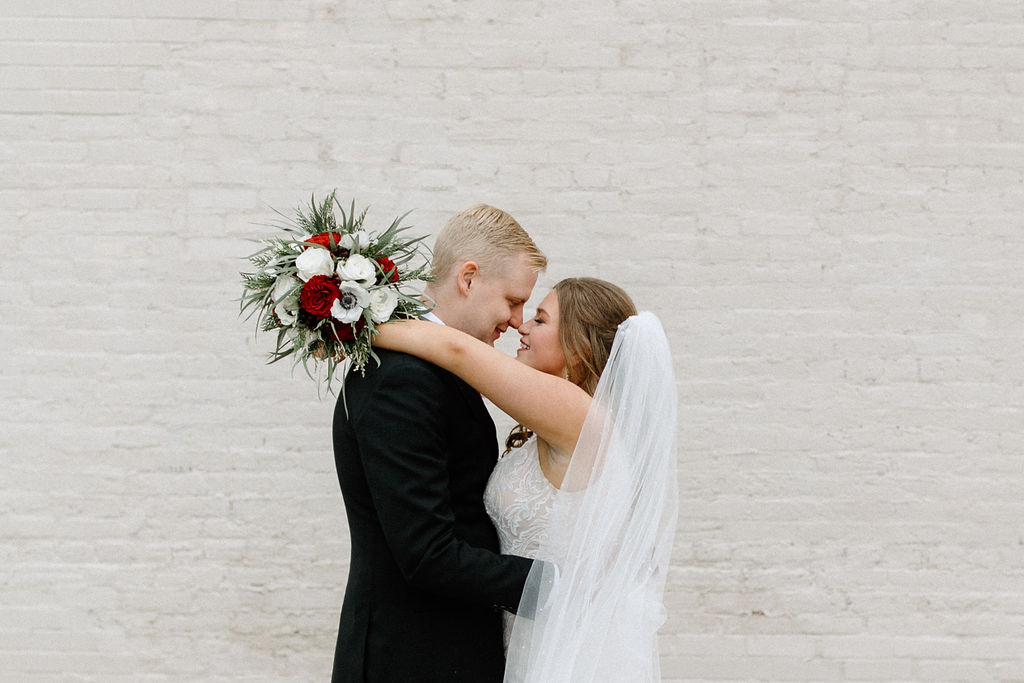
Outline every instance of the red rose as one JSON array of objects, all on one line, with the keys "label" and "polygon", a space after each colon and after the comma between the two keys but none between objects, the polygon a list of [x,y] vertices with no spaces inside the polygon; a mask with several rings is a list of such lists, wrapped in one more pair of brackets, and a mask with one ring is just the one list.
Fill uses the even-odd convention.
[{"label": "red rose", "polygon": [[311,237],[305,240],[305,242],[319,245],[329,249],[332,248],[331,240],[333,239],[333,247],[337,248],[342,234],[338,232],[327,232],[311,236]]},{"label": "red rose", "polygon": [[365,321],[360,318],[354,325],[342,323],[336,320],[332,320],[324,325],[327,337],[339,341],[346,341],[353,340],[358,332],[360,332],[365,325]]},{"label": "red rose", "polygon": [[383,278],[390,282],[397,282],[399,279],[398,271],[393,261],[386,257],[381,257],[376,259],[376,261],[380,267],[383,273]]},{"label": "red rose", "polygon": [[341,295],[339,288],[329,276],[318,275],[309,279],[302,289],[300,295],[300,304],[302,309],[315,316],[322,318],[328,317],[333,304]]},{"label": "red rose", "polygon": [[346,341],[354,339],[355,335],[352,325],[333,321],[333,325],[328,324],[326,328],[328,337],[340,341]]}]

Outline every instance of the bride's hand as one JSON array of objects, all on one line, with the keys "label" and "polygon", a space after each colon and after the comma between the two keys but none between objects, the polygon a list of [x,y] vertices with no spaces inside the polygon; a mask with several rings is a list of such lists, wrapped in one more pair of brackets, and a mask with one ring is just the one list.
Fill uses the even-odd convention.
[{"label": "bride's hand", "polygon": [[[321,362],[328,359],[328,355],[326,345],[322,342],[320,342],[311,349],[310,354],[316,361]],[[335,361],[339,363],[345,360],[346,356],[343,348],[339,345],[336,351],[332,356]]]}]

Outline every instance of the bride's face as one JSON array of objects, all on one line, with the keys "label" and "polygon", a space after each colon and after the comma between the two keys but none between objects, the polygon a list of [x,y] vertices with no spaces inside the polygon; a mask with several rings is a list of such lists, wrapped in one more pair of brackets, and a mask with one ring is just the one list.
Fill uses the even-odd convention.
[{"label": "bride's face", "polygon": [[533,368],[549,374],[563,376],[566,368],[566,361],[559,341],[558,330],[559,319],[558,314],[558,300],[556,290],[551,290],[538,307],[534,317],[523,322],[519,329],[521,344],[517,354],[517,359]]}]

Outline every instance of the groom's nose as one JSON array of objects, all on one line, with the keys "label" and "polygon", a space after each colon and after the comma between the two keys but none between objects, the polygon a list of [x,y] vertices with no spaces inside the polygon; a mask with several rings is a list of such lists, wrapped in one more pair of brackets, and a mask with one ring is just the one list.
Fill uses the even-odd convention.
[{"label": "groom's nose", "polygon": [[508,321],[508,325],[518,331],[518,330],[523,323],[523,306],[521,305],[511,309],[511,315]]}]

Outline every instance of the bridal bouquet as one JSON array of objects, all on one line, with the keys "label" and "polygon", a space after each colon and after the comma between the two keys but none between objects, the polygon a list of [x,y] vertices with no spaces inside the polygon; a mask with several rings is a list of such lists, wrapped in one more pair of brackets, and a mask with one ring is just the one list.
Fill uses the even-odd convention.
[{"label": "bridal bouquet", "polygon": [[307,212],[300,208],[294,221],[286,218],[273,224],[285,234],[274,239],[258,240],[264,248],[248,257],[256,271],[242,274],[241,312],[257,316],[257,331],[277,331],[276,348],[270,355],[269,364],[292,355],[295,364],[302,363],[310,377],[309,360],[326,362],[328,391],[337,366],[346,358],[361,372],[370,358],[379,361],[370,344],[379,324],[395,319],[417,317],[429,310],[415,291],[405,289],[410,283],[430,281],[427,256],[421,252],[423,237],[403,237],[408,227],[400,225],[408,213],[396,218],[384,232],[374,234],[364,230],[365,209],[357,217],[353,201],[347,213],[333,192],[318,204],[313,197]]}]

